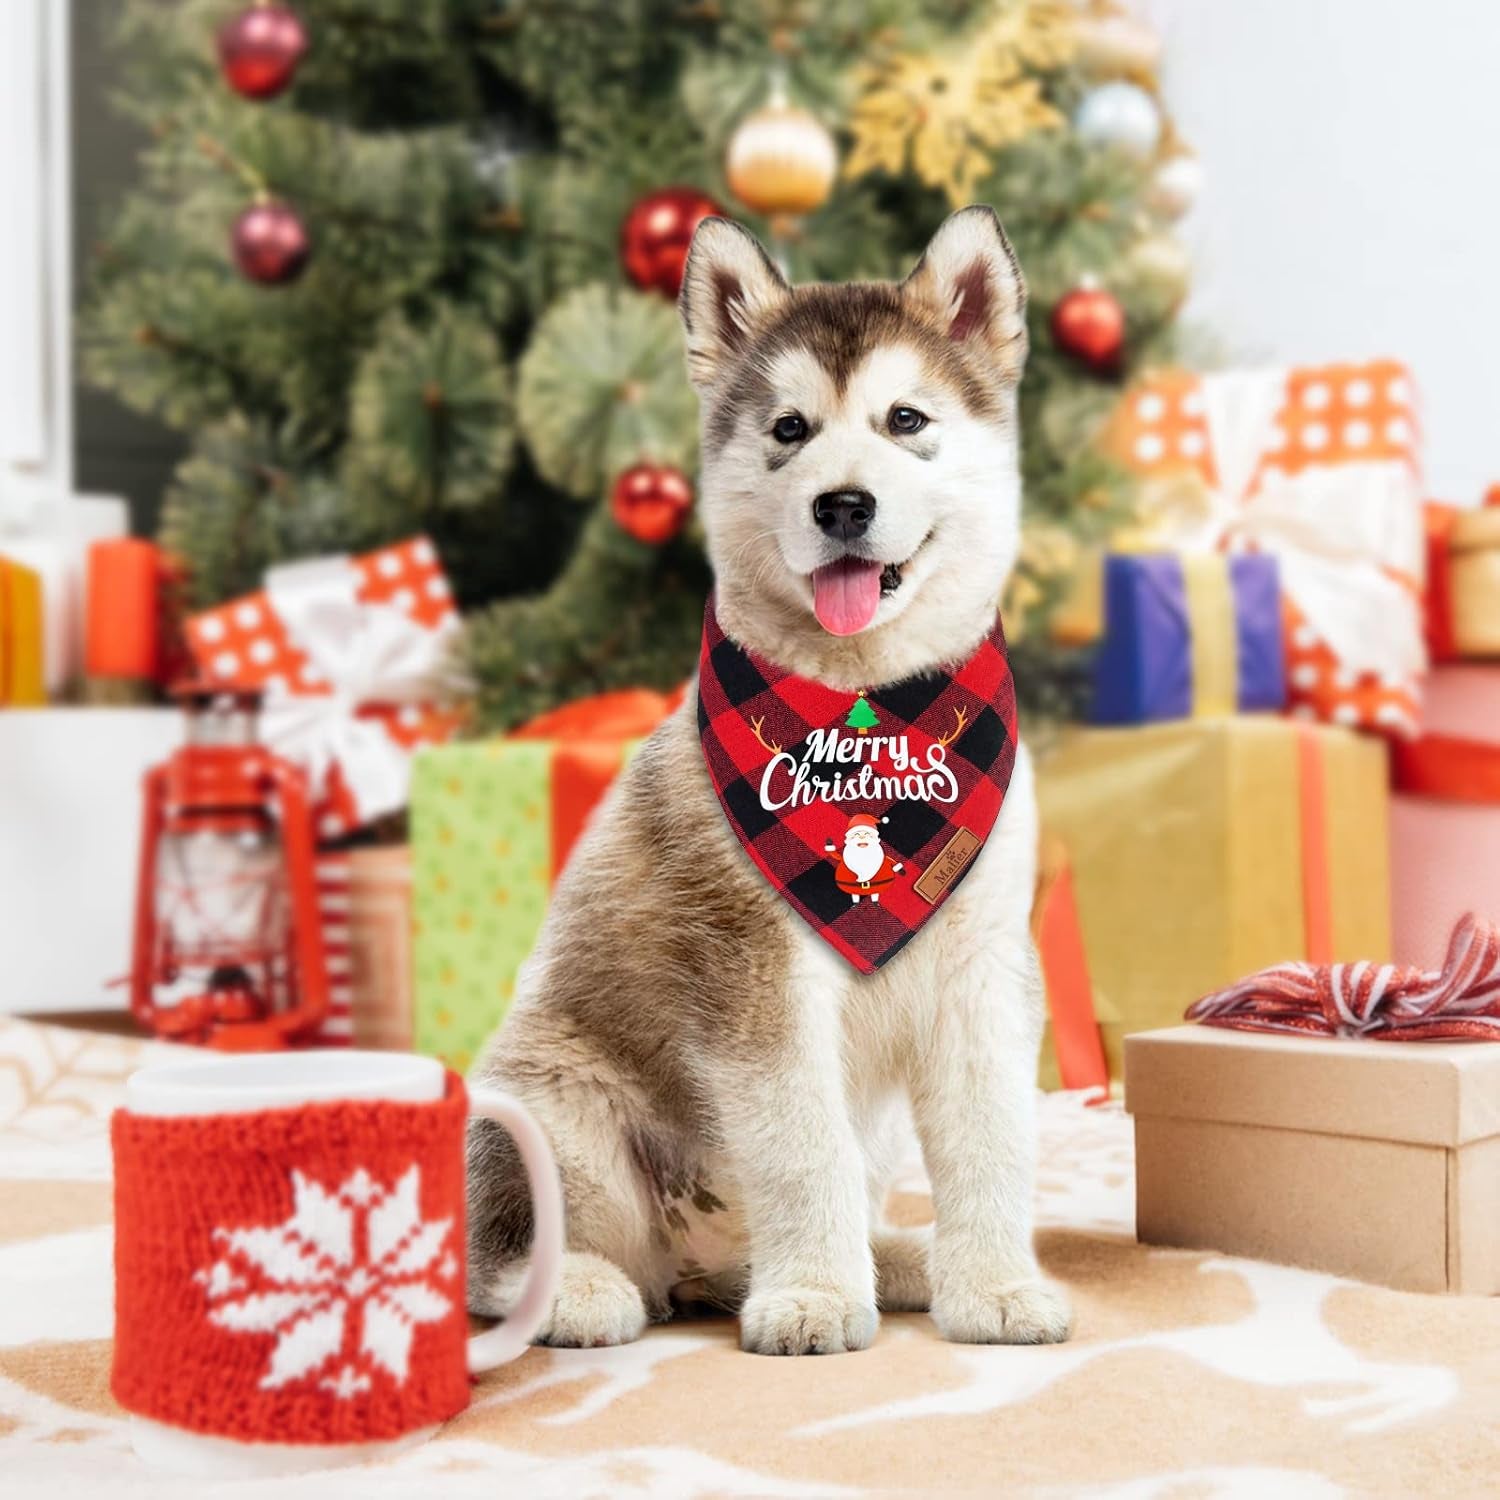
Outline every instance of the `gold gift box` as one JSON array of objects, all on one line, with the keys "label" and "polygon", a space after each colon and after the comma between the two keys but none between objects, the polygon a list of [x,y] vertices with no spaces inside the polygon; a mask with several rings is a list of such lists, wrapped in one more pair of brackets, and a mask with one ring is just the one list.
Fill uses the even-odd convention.
[{"label": "gold gift box", "polygon": [[1123,1038],[1132,1032],[1177,1024],[1191,1001],[1267,965],[1296,958],[1387,959],[1390,947],[1387,755],[1383,742],[1342,729],[1270,717],[1234,716],[1113,729],[1079,730],[1065,737],[1038,765],[1038,788],[1043,828],[1064,843],[1072,868],[1078,912],[1111,1077],[1122,1076]]},{"label": "gold gift box", "polygon": [[1500,508],[1488,506],[1470,511],[1461,511],[1455,516],[1448,543],[1451,575],[1451,615],[1453,642],[1459,656],[1471,658],[1500,658]]}]

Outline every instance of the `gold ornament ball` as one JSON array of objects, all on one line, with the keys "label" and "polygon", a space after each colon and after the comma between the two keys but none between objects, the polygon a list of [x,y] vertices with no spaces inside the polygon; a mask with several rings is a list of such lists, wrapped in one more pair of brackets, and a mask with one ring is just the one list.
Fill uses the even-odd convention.
[{"label": "gold ornament ball", "polygon": [[1077,24],[1077,55],[1080,66],[1095,78],[1125,75],[1148,76],[1156,72],[1161,56],[1161,41],[1155,30],[1144,22],[1124,14],[1082,17]]},{"label": "gold ornament ball", "polygon": [[1142,240],[1129,252],[1127,262],[1129,272],[1145,289],[1166,299],[1175,307],[1186,297],[1191,277],[1191,259],[1185,247],[1171,235],[1161,234]]},{"label": "gold ornament ball", "polygon": [[837,175],[837,148],[831,132],[808,111],[774,98],[771,102],[747,116],[733,131],[726,154],[726,177],[733,195],[748,208],[763,214],[805,214],[826,203]]}]

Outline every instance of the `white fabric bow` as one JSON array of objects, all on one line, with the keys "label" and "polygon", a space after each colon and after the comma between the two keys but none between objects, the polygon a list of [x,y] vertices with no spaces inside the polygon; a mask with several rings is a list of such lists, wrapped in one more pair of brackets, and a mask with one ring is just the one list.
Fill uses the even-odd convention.
[{"label": "white fabric bow", "polygon": [[1287,401],[1286,371],[1274,368],[1204,376],[1200,389],[1219,483],[1203,533],[1186,540],[1188,546],[1242,550],[1249,546],[1276,556],[1283,589],[1347,671],[1401,680],[1420,673],[1427,663],[1416,602],[1383,568],[1420,580],[1424,568],[1419,482],[1406,465],[1388,461],[1308,466],[1292,476],[1273,466],[1258,473],[1263,456],[1281,445],[1276,420]]},{"label": "white fabric bow", "polygon": [[290,642],[307,656],[310,671],[328,682],[332,693],[297,695],[283,682],[272,683],[265,697],[261,723],[266,742],[305,769],[317,801],[335,764],[350,791],[361,821],[369,821],[406,806],[411,759],[380,722],[355,716],[360,705],[424,704],[450,694],[455,686],[447,651],[459,623],[452,616],[436,628],[424,627],[395,605],[359,600],[360,573],[348,557],[327,557],[274,567],[266,576],[267,597]]}]

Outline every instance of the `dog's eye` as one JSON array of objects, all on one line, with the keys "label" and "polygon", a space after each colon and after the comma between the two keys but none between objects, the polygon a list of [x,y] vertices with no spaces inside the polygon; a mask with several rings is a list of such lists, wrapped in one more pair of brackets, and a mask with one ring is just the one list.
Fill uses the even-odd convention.
[{"label": "dog's eye", "polygon": [[892,433],[903,435],[910,435],[921,431],[928,423],[928,419],[923,413],[909,406],[898,405],[891,409],[888,419],[888,426]]},{"label": "dog's eye", "polygon": [[803,440],[807,435],[807,423],[799,414],[789,413],[778,418],[772,429],[772,434],[777,441],[783,444],[791,444]]}]

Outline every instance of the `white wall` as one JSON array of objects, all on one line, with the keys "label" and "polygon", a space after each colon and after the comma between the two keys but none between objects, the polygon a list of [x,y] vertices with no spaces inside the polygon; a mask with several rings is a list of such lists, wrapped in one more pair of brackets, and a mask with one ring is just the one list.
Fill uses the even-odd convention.
[{"label": "white wall", "polygon": [[1137,0],[1138,11],[1156,24],[1164,40],[1163,88],[1178,128],[1197,149],[1207,177],[1199,206],[1183,227],[1194,256],[1196,282],[1186,313],[1217,331],[1235,358],[1307,360],[1390,353],[1412,364],[1423,396],[1428,494],[1472,503],[1500,474],[1500,4],[1495,0]]},{"label": "white wall", "polygon": [[0,489],[30,488],[51,497],[71,487],[72,460],[69,243],[68,239],[67,62],[69,0],[0,0],[0,203],[4,204],[5,232],[0,241]]},{"label": "white wall", "polygon": [[176,749],[182,738],[182,717],[175,709],[5,709],[0,712],[0,1014],[128,1006],[128,990],[114,984],[130,968],[142,774]]}]

